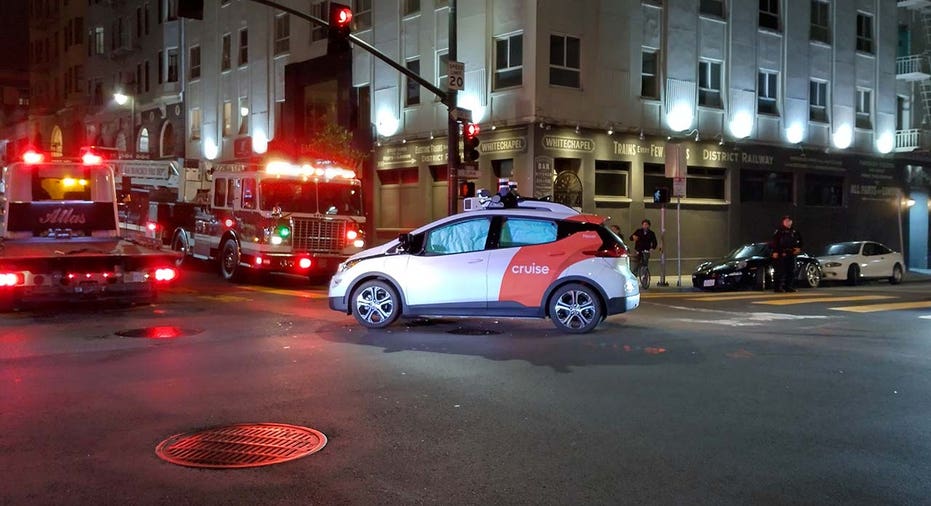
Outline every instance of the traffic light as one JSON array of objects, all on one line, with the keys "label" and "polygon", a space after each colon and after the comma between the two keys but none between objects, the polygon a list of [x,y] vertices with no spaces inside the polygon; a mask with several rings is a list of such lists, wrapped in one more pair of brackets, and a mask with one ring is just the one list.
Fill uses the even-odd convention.
[{"label": "traffic light", "polygon": [[188,18],[202,20],[203,18],[204,0],[178,0],[178,16],[182,18]]},{"label": "traffic light", "polygon": [[350,49],[349,38],[351,31],[351,23],[353,15],[351,8],[341,4],[330,2],[329,6],[328,31],[328,53],[333,53],[347,51]]},{"label": "traffic light", "polygon": [[475,182],[462,180],[459,186],[459,194],[460,198],[469,198],[475,196]]},{"label": "traffic light", "polygon": [[669,188],[665,187],[658,187],[654,190],[653,197],[653,203],[666,203],[670,202],[670,193]]},{"label": "traffic light", "polygon": [[478,136],[480,132],[480,128],[478,124],[472,123],[467,123],[463,128],[463,161],[469,163],[477,162],[479,155],[478,147],[480,142]]}]

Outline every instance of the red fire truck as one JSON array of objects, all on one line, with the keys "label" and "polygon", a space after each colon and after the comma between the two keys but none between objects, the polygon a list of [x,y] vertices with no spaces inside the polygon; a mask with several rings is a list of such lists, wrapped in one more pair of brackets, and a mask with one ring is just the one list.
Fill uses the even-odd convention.
[{"label": "red fire truck", "polygon": [[205,170],[199,169],[175,170],[160,180],[161,184],[140,185],[132,174],[138,171],[139,161],[117,162],[123,182],[129,180],[133,189],[125,216],[125,226],[160,240],[185,256],[218,262],[220,274],[229,281],[241,282],[248,272],[297,274],[316,280],[331,276],[341,261],[365,246],[361,185],[353,171],[329,162],[317,160],[298,164],[274,159],[264,164],[218,163]]},{"label": "red fire truck", "polygon": [[149,241],[122,239],[117,219],[117,204],[113,167],[91,152],[85,153],[81,161],[45,161],[43,154],[28,150],[21,161],[4,168],[2,214],[0,222],[0,309],[8,311],[25,303],[35,301],[118,298],[122,300],[149,301],[156,297],[158,289],[176,278],[176,262],[179,255]]}]

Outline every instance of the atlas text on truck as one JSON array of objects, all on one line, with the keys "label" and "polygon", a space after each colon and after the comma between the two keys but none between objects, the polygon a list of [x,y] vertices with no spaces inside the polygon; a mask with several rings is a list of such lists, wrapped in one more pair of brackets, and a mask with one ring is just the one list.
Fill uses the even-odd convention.
[{"label": "atlas text on truck", "polygon": [[0,309],[7,311],[28,302],[110,298],[134,301],[151,301],[156,297],[158,289],[176,278],[176,262],[179,255],[151,242],[121,238],[117,217],[117,202],[113,167],[93,152],[85,152],[81,161],[46,160],[43,154],[30,150],[23,155],[23,160],[6,167],[3,176],[3,214],[0,226]]},{"label": "atlas text on truck", "polygon": [[205,168],[187,168],[170,173],[160,180],[153,181],[151,172],[145,178],[137,177],[146,161],[116,161],[124,191],[132,189],[123,217],[124,227],[133,228],[188,256],[217,262],[220,274],[229,281],[241,282],[248,272],[297,274],[313,279],[328,277],[340,263],[365,246],[361,183],[353,171],[328,161],[314,160],[297,163],[277,159],[263,163],[217,163]]}]

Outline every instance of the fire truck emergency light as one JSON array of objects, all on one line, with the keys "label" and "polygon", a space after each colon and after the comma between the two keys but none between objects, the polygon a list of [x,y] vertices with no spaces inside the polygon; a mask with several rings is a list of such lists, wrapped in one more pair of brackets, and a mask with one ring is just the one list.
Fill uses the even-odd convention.
[{"label": "fire truck emergency light", "polygon": [[340,177],[348,179],[353,179],[356,175],[354,171],[346,169],[333,167],[323,168],[319,167],[315,167],[309,164],[300,165],[300,166],[281,161],[272,161],[267,164],[265,170],[267,174],[284,176],[323,177],[326,179],[334,179]]},{"label": "fire truck emergency light", "polygon": [[43,162],[45,158],[43,154],[38,152],[34,150],[27,150],[22,157],[23,161],[27,164],[38,164]]}]

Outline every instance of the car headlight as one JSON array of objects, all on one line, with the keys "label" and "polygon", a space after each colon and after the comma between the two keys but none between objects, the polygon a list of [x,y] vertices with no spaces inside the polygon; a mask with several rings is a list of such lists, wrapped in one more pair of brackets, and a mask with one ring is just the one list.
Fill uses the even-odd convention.
[{"label": "car headlight", "polygon": [[824,264],[824,267],[832,268],[841,267],[842,265],[841,263],[837,262],[828,262]]},{"label": "car headlight", "polygon": [[352,260],[348,260],[343,262],[339,265],[338,272],[340,273],[344,272],[348,270],[363,260],[361,259],[354,259]]}]

